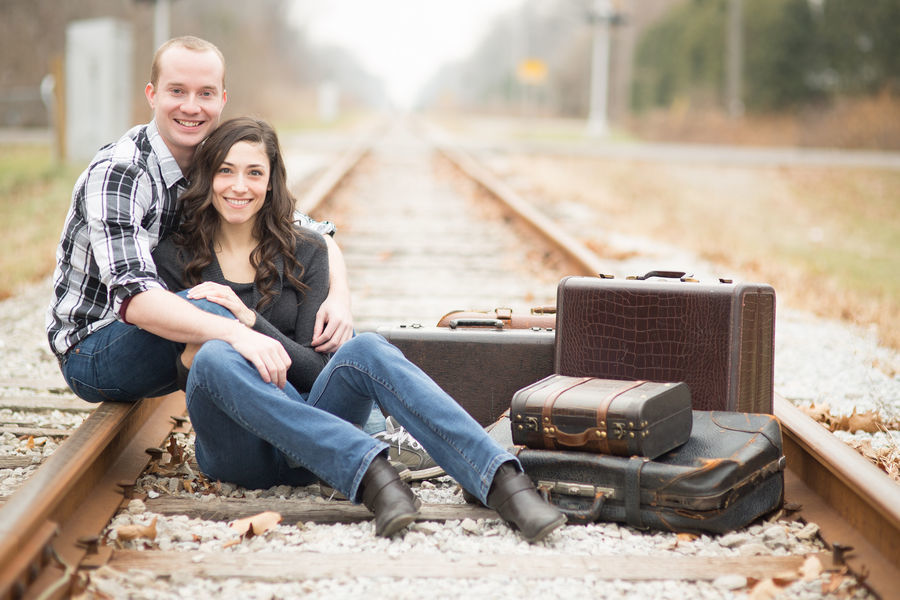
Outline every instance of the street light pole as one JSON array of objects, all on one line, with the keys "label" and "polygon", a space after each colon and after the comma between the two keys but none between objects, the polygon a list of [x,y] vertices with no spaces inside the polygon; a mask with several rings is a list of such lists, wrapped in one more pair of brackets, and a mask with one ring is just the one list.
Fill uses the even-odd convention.
[{"label": "street light pole", "polygon": [[587,130],[590,135],[597,136],[605,136],[608,132],[607,109],[609,69],[610,37],[610,24],[612,17],[612,8],[610,0],[595,0],[593,15],[593,37],[591,71],[590,100],[590,106]]},{"label": "street light pole", "polygon": [[154,49],[158,48],[166,41],[170,38],[170,16],[171,0],[155,0],[154,21]]}]

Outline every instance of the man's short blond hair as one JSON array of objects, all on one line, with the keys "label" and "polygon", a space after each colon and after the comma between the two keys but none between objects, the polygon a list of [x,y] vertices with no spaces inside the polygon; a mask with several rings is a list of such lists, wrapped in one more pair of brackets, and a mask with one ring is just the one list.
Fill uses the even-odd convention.
[{"label": "man's short blond hair", "polygon": [[215,53],[220,60],[223,68],[223,78],[222,85],[224,90],[225,78],[225,60],[221,51],[212,43],[203,39],[193,36],[181,36],[169,40],[162,44],[157,50],[154,56],[151,68],[150,83],[156,88],[159,80],[160,64],[161,57],[165,51],[173,47],[182,47],[186,49],[199,52],[210,51]]}]

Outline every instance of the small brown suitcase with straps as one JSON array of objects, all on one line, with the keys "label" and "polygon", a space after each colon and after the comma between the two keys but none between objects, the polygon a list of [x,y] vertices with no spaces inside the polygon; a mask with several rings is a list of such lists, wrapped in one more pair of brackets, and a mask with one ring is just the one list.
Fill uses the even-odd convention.
[{"label": "small brown suitcase with straps", "polygon": [[513,443],[535,449],[584,451],[623,456],[636,455],[655,458],[686,442],[691,434],[692,415],[690,391],[684,383],[662,383],[551,375],[513,394],[510,412]]}]

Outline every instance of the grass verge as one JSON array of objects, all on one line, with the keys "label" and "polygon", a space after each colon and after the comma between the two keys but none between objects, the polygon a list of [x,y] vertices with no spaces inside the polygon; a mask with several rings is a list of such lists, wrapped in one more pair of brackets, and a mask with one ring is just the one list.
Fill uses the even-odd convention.
[{"label": "grass verge", "polygon": [[70,201],[71,190],[78,172],[72,167],[60,166],[53,161],[50,146],[29,143],[28,145],[7,145],[0,147],[0,237],[3,247],[0,257],[0,299],[9,297],[23,286],[52,274],[56,247]]}]

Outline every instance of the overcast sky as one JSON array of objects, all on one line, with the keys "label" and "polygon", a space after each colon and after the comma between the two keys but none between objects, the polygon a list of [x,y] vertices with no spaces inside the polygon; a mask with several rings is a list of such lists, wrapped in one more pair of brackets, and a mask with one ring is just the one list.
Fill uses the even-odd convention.
[{"label": "overcast sky", "polygon": [[293,19],[309,33],[313,42],[341,46],[353,52],[373,74],[383,79],[392,98],[400,105],[407,106],[413,101],[418,90],[442,63],[464,57],[481,38],[494,17],[522,4],[523,0],[294,0]]}]

